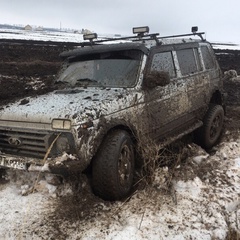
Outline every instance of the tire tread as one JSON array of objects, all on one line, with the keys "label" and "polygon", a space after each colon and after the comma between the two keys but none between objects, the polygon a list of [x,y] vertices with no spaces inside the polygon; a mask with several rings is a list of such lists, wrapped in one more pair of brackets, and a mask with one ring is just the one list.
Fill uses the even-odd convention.
[{"label": "tire tread", "polygon": [[122,189],[119,186],[118,180],[116,174],[117,165],[116,159],[118,154],[117,150],[121,141],[125,138],[132,144],[131,138],[127,132],[122,130],[116,130],[109,133],[106,137],[101,145],[99,150],[96,156],[93,160],[93,172],[92,185],[94,193],[99,196],[107,200],[116,200],[120,199],[126,195],[128,191],[126,192]]}]

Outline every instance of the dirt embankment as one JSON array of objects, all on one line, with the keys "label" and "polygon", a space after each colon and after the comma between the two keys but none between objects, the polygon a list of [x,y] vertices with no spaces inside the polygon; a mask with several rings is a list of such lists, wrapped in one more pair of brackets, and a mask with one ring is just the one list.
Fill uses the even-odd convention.
[{"label": "dirt embankment", "polygon": [[61,65],[61,60],[58,54],[63,51],[68,50],[73,48],[72,44],[61,44],[51,45],[35,44],[30,41],[24,43],[0,42],[0,82],[1,86],[0,91],[0,105],[13,101],[18,98],[26,97],[32,95],[43,94],[53,89],[52,83],[55,76],[59,70]]},{"label": "dirt embankment", "polygon": [[[238,50],[226,50],[216,49],[215,52],[220,66],[223,72],[234,69],[235,71],[236,69],[237,74],[240,75],[240,51]],[[227,105],[235,105],[235,106],[240,104],[240,77],[239,80],[232,80],[226,79],[224,82],[224,89],[227,94],[226,101]]]},{"label": "dirt embankment", "polygon": [[225,92],[227,95],[226,100],[226,104],[232,106],[236,106],[240,104],[240,78],[239,76],[237,77],[233,75],[236,74],[240,75],[240,50],[215,50],[218,61],[223,72],[225,72],[232,69],[236,71],[235,73],[233,72],[230,74],[232,78],[228,78],[229,77],[229,73],[227,78],[227,76],[225,74],[224,87]]},{"label": "dirt embankment", "polygon": [[16,75],[19,77],[37,77],[56,74],[56,73],[60,66],[61,61],[59,57],[59,53],[66,49],[62,46],[47,46],[23,44],[0,43],[0,53],[1,57],[0,62],[0,71],[1,75],[9,76]]},{"label": "dirt embankment", "polygon": [[240,75],[240,50],[226,50],[216,49],[215,52],[219,63],[223,72],[233,69],[236,70],[239,75]]}]

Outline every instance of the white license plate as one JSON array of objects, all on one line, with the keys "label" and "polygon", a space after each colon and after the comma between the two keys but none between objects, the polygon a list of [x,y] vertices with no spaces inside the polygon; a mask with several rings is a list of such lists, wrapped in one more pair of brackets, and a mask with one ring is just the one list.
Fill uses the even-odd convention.
[{"label": "white license plate", "polygon": [[6,159],[8,158],[4,156],[0,156],[0,166],[3,166],[9,168],[13,168],[17,169],[26,170],[27,168],[26,169],[26,164],[24,162],[14,159]]}]

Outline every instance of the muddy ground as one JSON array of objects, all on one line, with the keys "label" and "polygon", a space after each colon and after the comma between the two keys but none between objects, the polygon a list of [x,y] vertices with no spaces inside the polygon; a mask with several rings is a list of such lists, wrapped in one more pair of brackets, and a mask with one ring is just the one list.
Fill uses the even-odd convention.
[{"label": "muddy ground", "polygon": [[72,44],[56,44],[52,45],[34,44],[30,41],[23,44],[9,42],[11,43],[0,42],[0,85],[1,83],[0,92],[0,105],[6,104],[7,102],[11,102],[19,98],[41,94],[51,91],[53,88],[53,81],[62,64],[59,55],[62,51],[68,50],[73,48]]}]

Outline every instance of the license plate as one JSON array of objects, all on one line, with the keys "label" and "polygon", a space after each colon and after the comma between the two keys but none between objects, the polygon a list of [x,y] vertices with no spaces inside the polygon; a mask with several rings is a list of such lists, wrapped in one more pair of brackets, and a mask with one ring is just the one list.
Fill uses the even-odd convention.
[{"label": "license plate", "polygon": [[0,156],[0,165],[8,168],[20,169],[23,170],[27,169],[26,166],[27,165],[23,162],[19,160],[13,159],[8,159],[8,158],[4,156]]}]

